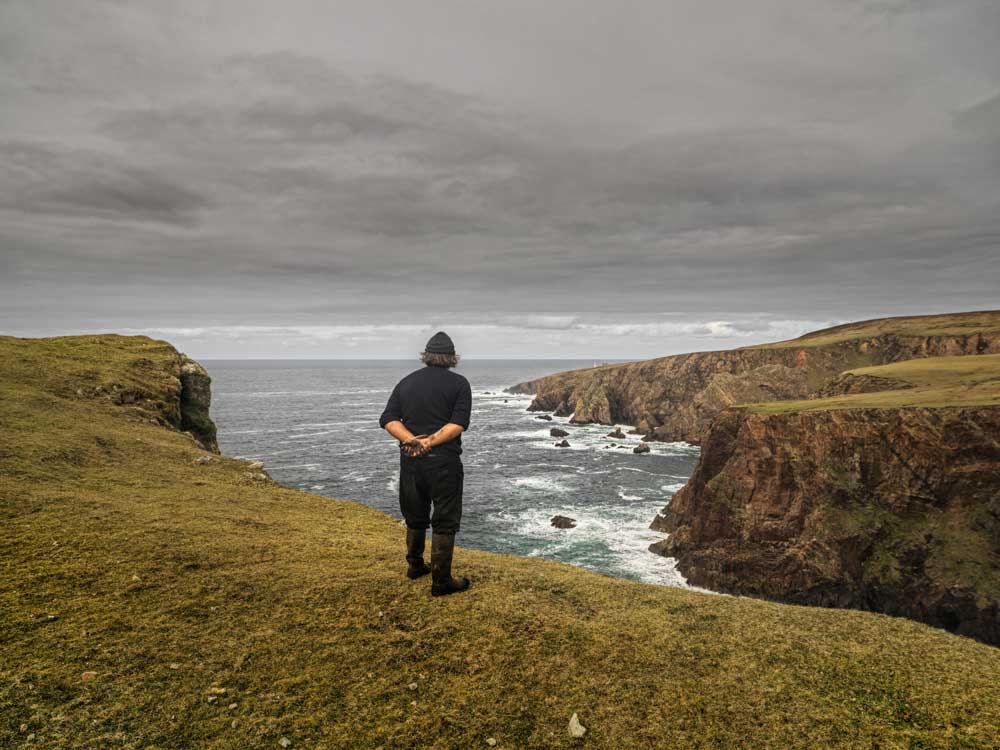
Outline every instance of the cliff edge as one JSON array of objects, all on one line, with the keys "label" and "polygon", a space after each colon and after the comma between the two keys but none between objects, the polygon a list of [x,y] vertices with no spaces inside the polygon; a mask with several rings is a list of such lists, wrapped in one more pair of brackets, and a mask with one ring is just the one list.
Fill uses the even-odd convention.
[{"label": "cliff edge", "polygon": [[1000,354],[922,359],[847,372],[827,388],[823,398],[759,404],[722,411],[711,423],[695,473],[651,525],[672,535],[650,549],[674,558],[691,583],[717,590],[804,604],[865,609],[909,617],[1000,646]]}]

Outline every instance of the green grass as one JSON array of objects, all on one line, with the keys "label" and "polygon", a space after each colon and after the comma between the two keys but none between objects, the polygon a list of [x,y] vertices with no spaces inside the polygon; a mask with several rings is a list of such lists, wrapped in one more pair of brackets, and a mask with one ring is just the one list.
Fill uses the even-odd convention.
[{"label": "green grass", "polygon": [[902,337],[959,336],[980,334],[991,336],[1000,335],[1000,310],[932,315],[884,318],[850,323],[809,333],[795,339],[749,347],[755,349],[801,347],[813,347],[890,334]]},{"label": "green grass", "polygon": [[[356,503],[320,497],[252,479],[242,461],[193,464],[203,453],[188,437],[149,420],[170,406],[151,399],[177,393],[168,369],[176,356],[164,343],[140,338],[102,337],[29,341],[0,338],[0,733],[0,747],[232,748],[275,747],[286,736],[295,748],[477,748],[493,737],[500,748],[983,748],[1000,746],[1000,650],[909,621],[856,611],[814,609],[658,587],[604,577],[557,563],[458,549],[454,566],[475,582],[467,594],[432,600],[426,578],[412,583],[403,576],[403,533],[397,521]],[[114,405],[115,383],[152,397],[136,404]],[[574,711],[589,731],[583,740],[571,740],[565,726]]]},{"label": "green grass", "polygon": [[1000,406],[1000,355],[968,355],[964,356],[920,358],[887,365],[847,370],[846,375],[871,376],[908,383],[910,387],[866,393],[805,400],[756,403],[744,407],[756,413],[773,414],[806,411],[840,409],[924,407],[931,408],[957,407]]}]

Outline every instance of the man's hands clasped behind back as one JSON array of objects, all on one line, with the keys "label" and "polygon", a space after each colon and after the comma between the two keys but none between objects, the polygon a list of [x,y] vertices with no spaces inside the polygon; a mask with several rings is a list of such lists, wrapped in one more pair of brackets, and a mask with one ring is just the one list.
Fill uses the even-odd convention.
[{"label": "man's hands clasped behind back", "polygon": [[403,451],[408,457],[415,458],[419,458],[424,456],[431,450],[432,446],[428,435],[418,435],[405,442],[401,442],[401,447]]}]

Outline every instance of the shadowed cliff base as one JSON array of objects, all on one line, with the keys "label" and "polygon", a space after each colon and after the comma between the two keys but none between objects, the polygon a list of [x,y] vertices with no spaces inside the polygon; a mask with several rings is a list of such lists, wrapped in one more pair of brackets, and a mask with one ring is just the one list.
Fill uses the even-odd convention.
[{"label": "shadowed cliff base", "polygon": [[[402,531],[395,520],[362,506],[282,488],[247,463],[213,455],[177,429],[183,394],[177,352],[160,341],[105,336],[50,340],[0,339],[0,519],[0,631],[0,745],[53,747],[268,747],[287,737],[291,747],[482,747],[579,747],[994,747],[1000,715],[1000,651],[911,621],[862,612],[789,606],[753,599],[715,596],[612,579],[556,563],[459,550],[456,563],[475,580],[474,589],[461,597],[431,599],[425,585],[404,579]],[[574,712],[587,731],[582,741],[571,738],[567,726]],[[114,395],[129,387],[142,397],[120,404]]]}]

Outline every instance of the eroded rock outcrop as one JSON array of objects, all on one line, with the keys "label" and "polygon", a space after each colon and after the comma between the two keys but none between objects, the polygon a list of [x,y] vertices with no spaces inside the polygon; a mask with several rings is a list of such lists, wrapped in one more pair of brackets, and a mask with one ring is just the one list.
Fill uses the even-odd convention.
[{"label": "eroded rock outcrop", "polygon": [[859,608],[909,617],[997,645],[1000,640],[1000,407],[844,409],[765,414],[734,408],[718,414],[707,435],[696,472],[651,526],[672,535],[650,549],[675,558],[690,583],[721,591],[803,604]]},{"label": "eroded rock outcrop", "polygon": [[204,367],[185,355],[181,355],[179,378],[181,384],[180,401],[180,429],[191,433],[194,438],[202,447],[215,453],[219,452],[217,440],[216,427],[210,416],[211,394],[211,379]]}]

